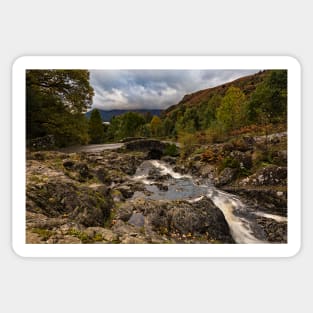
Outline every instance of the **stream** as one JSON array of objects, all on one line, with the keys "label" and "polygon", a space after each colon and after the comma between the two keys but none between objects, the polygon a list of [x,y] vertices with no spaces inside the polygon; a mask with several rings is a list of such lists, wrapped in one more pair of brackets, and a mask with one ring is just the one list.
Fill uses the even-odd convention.
[{"label": "stream", "polygon": [[247,206],[236,196],[218,189],[213,186],[208,179],[201,179],[195,178],[189,175],[183,175],[174,171],[170,165],[164,162],[156,160],[149,160],[144,162],[138,167],[133,180],[142,182],[145,186],[147,193],[137,191],[133,196],[133,199],[144,197],[148,199],[159,200],[163,199],[170,200],[185,200],[191,203],[199,201],[204,197],[210,198],[217,207],[221,210],[224,215],[225,219],[229,226],[231,234],[235,242],[241,244],[256,244],[269,243],[266,238],[266,234],[262,227],[257,223],[257,219],[261,217],[272,220],[279,223],[288,221],[286,217],[270,214],[260,211],[253,207]]}]

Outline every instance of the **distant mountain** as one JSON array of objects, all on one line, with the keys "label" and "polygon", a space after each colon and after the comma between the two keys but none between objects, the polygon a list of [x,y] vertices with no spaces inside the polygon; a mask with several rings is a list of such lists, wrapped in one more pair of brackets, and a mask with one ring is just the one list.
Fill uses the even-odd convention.
[{"label": "distant mountain", "polygon": [[[145,114],[149,113],[153,116],[154,115],[160,116],[162,110],[158,109],[143,109],[123,110],[104,110],[98,109],[102,118],[103,121],[105,122],[109,122],[113,116],[118,116],[128,112],[134,112],[139,113],[144,115]],[[92,110],[86,113],[86,116],[89,118],[91,114]]]}]

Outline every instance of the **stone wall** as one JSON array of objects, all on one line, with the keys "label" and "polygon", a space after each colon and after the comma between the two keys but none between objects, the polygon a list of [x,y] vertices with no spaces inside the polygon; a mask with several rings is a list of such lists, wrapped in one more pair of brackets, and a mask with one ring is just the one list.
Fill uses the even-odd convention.
[{"label": "stone wall", "polygon": [[53,135],[47,135],[47,136],[35,138],[35,139],[30,140],[29,145],[30,148],[36,150],[47,150],[53,148],[55,145],[55,139]]}]

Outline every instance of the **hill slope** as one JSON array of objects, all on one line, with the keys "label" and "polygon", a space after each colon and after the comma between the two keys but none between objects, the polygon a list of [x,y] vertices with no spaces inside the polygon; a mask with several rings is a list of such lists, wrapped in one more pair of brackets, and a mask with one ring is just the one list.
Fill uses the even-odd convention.
[{"label": "hill slope", "polygon": [[197,91],[191,94],[186,94],[183,98],[179,103],[168,108],[164,112],[164,114],[167,115],[183,106],[191,107],[192,106],[198,106],[205,102],[207,102],[213,95],[217,95],[224,96],[229,87],[233,86],[240,88],[247,96],[254,91],[256,87],[256,85],[262,81],[266,75],[267,71],[260,71],[258,73],[240,78],[228,83],[223,84],[215,87]]}]

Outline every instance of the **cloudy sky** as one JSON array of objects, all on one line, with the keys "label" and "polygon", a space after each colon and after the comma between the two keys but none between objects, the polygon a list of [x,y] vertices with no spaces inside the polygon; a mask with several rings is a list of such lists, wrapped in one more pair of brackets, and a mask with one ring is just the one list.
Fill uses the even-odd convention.
[{"label": "cloudy sky", "polygon": [[158,109],[164,109],[179,102],[184,95],[203,89],[216,86],[243,76],[247,76],[260,70],[90,70],[90,82],[94,89],[95,93],[92,107],[106,110],[117,109],[137,109],[141,108]]}]

